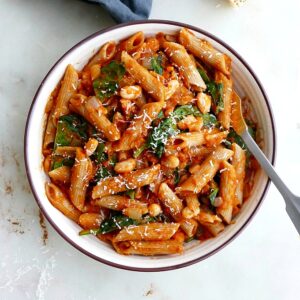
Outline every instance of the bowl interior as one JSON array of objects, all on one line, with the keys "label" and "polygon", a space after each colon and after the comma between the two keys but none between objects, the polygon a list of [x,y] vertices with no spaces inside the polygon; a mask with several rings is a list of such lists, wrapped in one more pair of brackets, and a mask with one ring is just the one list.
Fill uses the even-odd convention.
[{"label": "bowl interior", "polygon": [[[158,22],[144,22],[146,23],[131,24],[124,26],[119,26],[92,36],[77,45],[61,58],[48,74],[37,93],[28,118],[26,133],[25,156],[30,183],[38,203],[46,217],[61,235],[80,250],[94,258],[109,264],[124,268],[140,270],[155,270],[170,269],[186,265],[204,258],[215,252],[235,237],[250,219],[258,207],[267,188],[268,183],[267,178],[262,171],[258,171],[255,178],[255,183],[252,194],[237,217],[234,225],[227,226],[224,232],[217,237],[206,241],[200,244],[196,241],[187,244],[184,254],[180,256],[165,256],[155,257],[123,256],[118,254],[107,244],[92,236],[79,237],[78,233],[81,227],[68,219],[52,206],[45,195],[45,182],[49,180],[42,168],[42,142],[45,119],[44,111],[49,95],[63,76],[67,64],[73,64],[78,71],[84,66],[92,55],[98,50],[101,45],[110,40],[120,40],[138,31],[143,31],[147,35],[152,35],[158,32],[173,33],[183,26],[174,24]],[[206,39],[216,48],[232,57],[234,87],[242,97],[246,96],[250,98],[264,139],[263,150],[267,157],[272,161],[274,154],[274,130],[271,113],[266,99],[257,81],[253,76],[247,66],[226,46],[221,44],[211,36],[207,36],[205,32],[193,31],[197,36]]]}]

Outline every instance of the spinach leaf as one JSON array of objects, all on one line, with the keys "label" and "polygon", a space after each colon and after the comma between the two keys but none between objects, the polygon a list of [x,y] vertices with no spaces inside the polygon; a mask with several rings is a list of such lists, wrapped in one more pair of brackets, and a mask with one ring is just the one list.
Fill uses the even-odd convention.
[{"label": "spinach leaf", "polygon": [[211,127],[219,125],[218,124],[218,122],[215,116],[212,114],[206,113],[208,114],[202,114],[203,124],[203,126],[207,127]]},{"label": "spinach leaf", "polygon": [[110,233],[111,232],[122,229],[123,228],[132,225],[137,225],[137,221],[121,214],[117,214],[117,215],[110,216],[109,218],[103,221],[98,229],[83,230],[79,232],[79,235],[84,235],[93,234],[93,235]]},{"label": "spinach leaf", "polygon": [[93,182],[98,182],[102,179],[106,178],[107,177],[111,177],[113,176],[113,172],[112,172],[107,168],[101,165],[100,165],[95,174],[94,179],[93,177]]},{"label": "spinach leaf", "polygon": [[177,185],[178,185],[178,184],[180,180],[179,168],[178,167],[176,168],[175,169],[173,173],[174,175],[174,184]]},{"label": "spinach leaf", "polygon": [[137,225],[137,221],[126,216],[119,214],[117,215],[115,215],[106,220],[101,224],[99,229],[98,232],[100,234],[104,234],[115,231],[115,230],[119,230],[125,227],[132,225]]},{"label": "spinach leaf", "polygon": [[254,140],[256,139],[256,125],[251,121],[247,119],[245,119],[246,123],[248,127],[248,131]]},{"label": "spinach leaf", "polygon": [[222,93],[223,95],[223,84],[221,83],[217,83],[213,81],[212,81],[206,84],[208,89],[207,90],[211,96],[213,100],[216,107],[216,114],[217,114],[224,109],[224,105],[223,98]]},{"label": "spinach leaf", "polygon": [[191,105],[182,105],[175,109],[173,113],[172,114],[176,119],[181,120],[185,117],[189,115],[197,116],[201,116],[201,114],[199,110],[195,106]]},{"label": "spinach leaf", "polygon": [[112,153],[114,154],[110,157],[109,164],[110,166],[114,167],[118,161],[116,153]]},{"label": "spinach leaf", "polygon": [[154,151],[155,155],[156,154],[160,159],[164,151],[165,145],[167,142],[168,138],[175,135],[179,132],[177,128],[176,121],[176,119],[172,116],[169,117],[164,119],[160,122],[158,126],[153,128],[152,131],[149,136],[147,142],[148,148],[149,148]]},{"label": "spinach leaf", "polygon": [[162,56],[158,55],[159,56],[155,56],[151,58],[151,69],[160,75],[164,74],[163,73],[162,60]]},{"label": "spinach leaf", "polygon": [[75,159],[70,157],[54,156],[53,159],[52,170],[63,166],[67,166],[72,167],[75,161]]},{"label": "spinach leaf", "polygon": [[198,73],[199,71],[200,75],[206,84],[207,88],[206,91],[210,94],[213,100],[216,107],[216,114],[223,110],[224,108],[223,95],[222,97],[223,91],[223,84],[221,83],[216,83],[215,81],[211,80],[210,79],[204,70],[200,68],[198,68]]},{"label": "spinach leaf", "polygon": [[133,199],[131,200],[135,199],[135,190],[133,189],[128,189],[125,193],[126,195],[130,197],[130,199]]},{"label": "spinach leaf", "polygon": [[211,205],[213,205],[214,207],[214,202],[217,195],[219,191],[219,188],[212,188],[210,193],[209,195],[209,199],[211,203]]},{"label": "spinach leaf", "polygon": [[102,101],[116,94],[116,92],[119,86],[119,81],[121,80],[125,73],[125,68],[122,64],[115,61],[111,61],[109,64],[101,68],[100,77],[93,81],[93,86],[96,96]]},{"label": "spinach leaf", "polygon": [[146,143],[143,144],[143,145],[134,151],[133,156],[135,158],[139,157],[142,152],[147,149],[148,149],[149,145]]},{"label": "spinach leaf", "polygon": [[157,118],[160,119],[164,118],[164,114],[162,110],[158,113]]},{"label": "spinach leaf", "polygon": [[96,161],[95,162],[98,164],[108,159],[107,156],[108,155],[104,152],[105,146],[105,144],[103,143],[99,143],[93,155],[92,154],[92,158]]},{"label": "spinach leaf", "polygon": [[142,219],[139,223],[140,224],[146,224],[156,222],[161,222],[165,223],[166,222],[170,222],[170,220],[162,213],[157,216],[153,217],[148,214],[144,215]]},{"label": "spinach leaf", "polygon": [[188,243],[194,240],[196,238],[193,236],[189,237],[183,242]]},{"label": "spinach leaf", "polygon": [[198,68],[197,69],[200,74],[200,75],[205,83],[209,83],[210,81],[210,80],[207,74],[204,69]]},{"label": "spinach leaf", "polygon": [[88,124],[83,118],[78,115],[72,114],[62,116],[58,119],[57,128],[54,144],[54,149],[60,146],[82,146],[88,138],[87,134]]},{"label": "spinach leaf", "polygon": [[234,129],[231,128],[229,133],[227,137],[227,140],[229,140],[229,142],[238,144],[242,149],[247,150],[248,150],[246,145],[242,137],[235,132]]}]

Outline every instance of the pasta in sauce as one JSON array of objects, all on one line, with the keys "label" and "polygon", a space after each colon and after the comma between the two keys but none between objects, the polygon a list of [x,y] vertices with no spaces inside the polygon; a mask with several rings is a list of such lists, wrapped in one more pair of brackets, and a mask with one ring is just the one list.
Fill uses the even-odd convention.
[{"label": "pasta in sauce", "polygon": [[[231,127],[234,114],[231,105],[237,95],[234,91],[231,75],[231,58],[210,46],[208,41],[200,39],[187,29],[183,28],[171,36],[161,33],[147,38],[142,31],[120,42],[108,41],[80,72],[69,65],[62,80],[50,97],[46,112],[48,116],[43,145],[44,168],[50,179],[46,186],[46,193],[52,205],[69,218],[78,223],[82,228],[80,235],[94,234],[100,239],[110,243],[119,254],[153,255],[178,254],[183,252],[185,243],[194,240],[204,240],[219,235],[238,213],[251,190],[257,165],[241,139]],[[255,135],[255,120],[248,120],[249,125]]]}]

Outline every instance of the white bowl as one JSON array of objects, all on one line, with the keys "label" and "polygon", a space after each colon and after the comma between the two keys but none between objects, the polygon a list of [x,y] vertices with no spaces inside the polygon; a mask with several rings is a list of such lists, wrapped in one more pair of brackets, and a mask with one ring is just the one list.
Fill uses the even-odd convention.
[{"label": "white bowl", "polygon": [[134,22],[120,25],[102,30],[88,37],[76,45],[60,58],[58,62],[53,66],[42,82],[33,100],[27,121],[25,133],[25,160],[28,178],[35,198],[40,208],[47,219],[61,236],[76,248],[87,255],[101,262],[120,268],[139,271],[158,271],[174,269],[189,265],[204,259],[217,252],[235,238],[252,218],[260,205],[269,185],[269,181],[262,171],[258,171],[255,178],[255,183],[252,194],[236,218],[235,224],[227,226],[224,232],[218,236],[201,243],[197,241],[188,243],[185,248],[185,252],[181,255],[160,256],[153,257],[131,256],[123,256],[115,252],[110,245],[100,241],[95,236],[79,236],[80,227],[66,217],[50,204],[45,193],[45,182],[49,180],[42,167],[42,142],[45,123],[45,107],[49,96],[62,77],[68,64],[73,64],[78,71],[84,66],[92,55],[106,42],[110,40],[120,40],[138,31],[142,31],[147,35],[152,35],[158,32],[172,33],[183,27],[187,27],[199,37],[207,39],[215,48],[229,55],[232,59],[232,64],[234,87],[241,96],[246,96],[251,99],[260,129],[263,133],[263,150],[270,161],[274,164],[275,152],[275,128],[270,105],[265,92],[257,77],[246,62],[228,45],[214,36],[198,28],[185,24],[170,21],[153,20]]}]

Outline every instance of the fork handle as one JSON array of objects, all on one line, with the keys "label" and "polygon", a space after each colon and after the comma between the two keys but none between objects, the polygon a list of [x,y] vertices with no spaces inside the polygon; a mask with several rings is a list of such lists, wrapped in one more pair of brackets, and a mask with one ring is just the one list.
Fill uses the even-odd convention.
[{"label": "fork handle", "polygon": [[252,137],[246,129],[242,134],[242,137],[248,148],[260,164],[269,177],[277,188],[283,197],[285,201],[286,205],[286,210],[298,232],[300,235],[300,198],[294,195],[278,175],[272,165],[258,146]]}]

